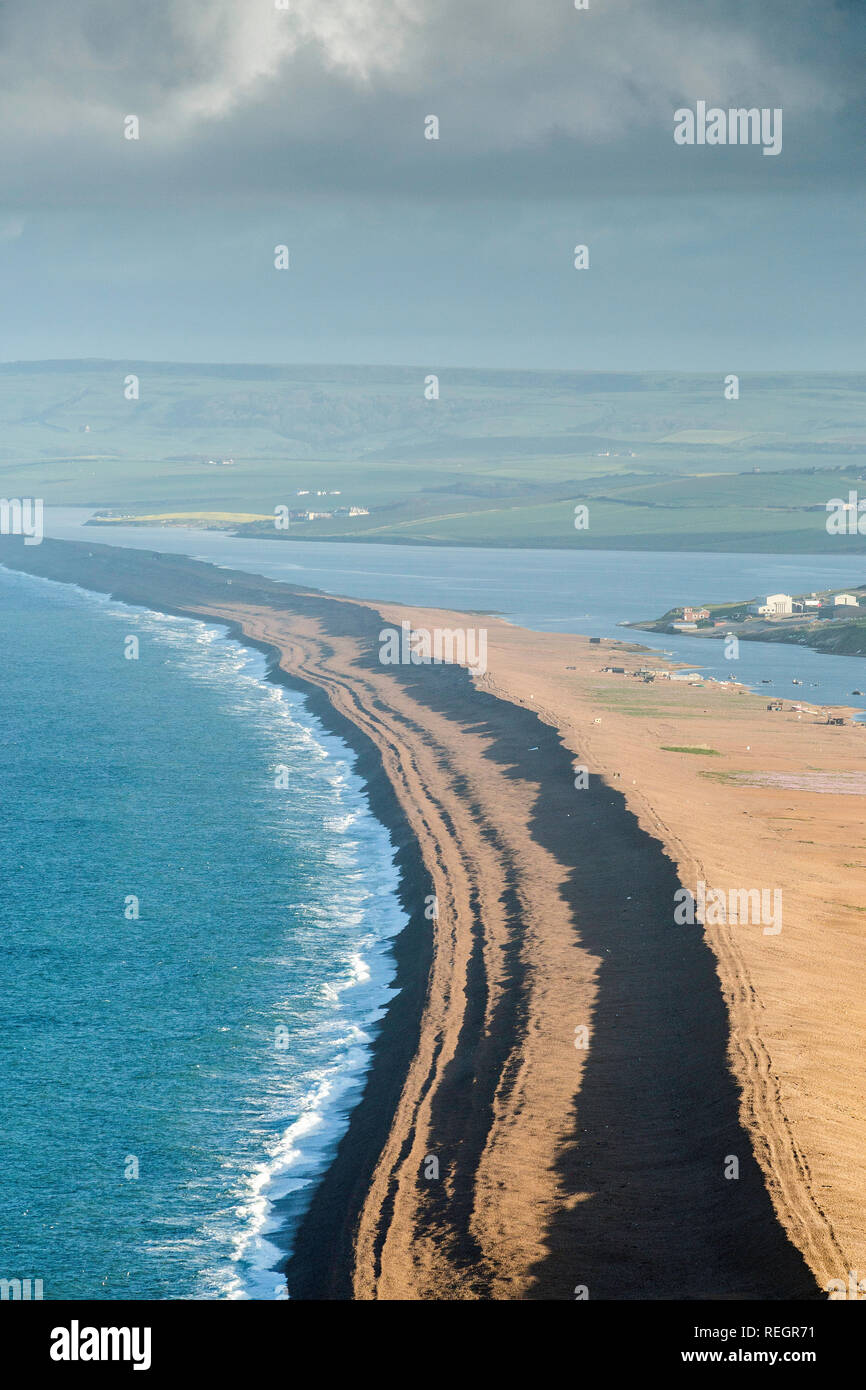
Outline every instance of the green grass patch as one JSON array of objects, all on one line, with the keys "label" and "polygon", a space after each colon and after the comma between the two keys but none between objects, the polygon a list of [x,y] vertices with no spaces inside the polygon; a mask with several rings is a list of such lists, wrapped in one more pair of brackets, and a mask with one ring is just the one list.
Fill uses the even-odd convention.
[{"label": "green grass patch", "polygon": [[704,746],[674,746],[662,745],[662,751],[668,751],[688,754],[710,756],[722,756],[717,750]]}]

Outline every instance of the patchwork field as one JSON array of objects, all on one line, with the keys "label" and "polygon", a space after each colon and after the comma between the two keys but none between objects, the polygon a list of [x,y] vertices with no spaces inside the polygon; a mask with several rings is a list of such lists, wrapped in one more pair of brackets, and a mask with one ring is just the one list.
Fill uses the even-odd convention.
[{"label": "patchwork field", "polygon": [[[851,375],[780,375],[742,378],[738,401],[725,400],[722,376],[438,370],[438,399],[425,399],[431,368],[385,368],[217,366],[93,361],[9,364],[0,367],[0,491],[6,496],[42,496],[48,504],[84,505],[181,524],[214,525],[281,539],[271,520],[275,507],[345,514],[291,522],[292,540],[330,538],[461,545],[731,550],[777,552],[864,551],[866,537],[826,534],[826,502],[865,485],[866,377]],[[588,507],[587,526],[575,529],[575,506]]]}]

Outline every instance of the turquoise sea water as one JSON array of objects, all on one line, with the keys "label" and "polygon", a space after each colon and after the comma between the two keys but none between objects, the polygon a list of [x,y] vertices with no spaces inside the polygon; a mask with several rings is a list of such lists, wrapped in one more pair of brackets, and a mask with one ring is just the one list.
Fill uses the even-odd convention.
[{"label": "turquoise sea water", "polygon": [[[76,589],[0,570],[0,865],[0,995],[3,1001],[2,1104],[0,1108],[0,1278],[42,1278],[45,1298],[281,1297],[282,1282],[272,1269],[273,1198],[306,1188],[326,1161],[360,1089],[371,1028],[390,995],[390,940],[403,924],[389,837],[368,810],[351,752],[308,713],[302,698],[265,679],[265,658],[227,639],[221,628],[126,607]],[[123,657],[127,637],[139,638],[139,660]]]}]

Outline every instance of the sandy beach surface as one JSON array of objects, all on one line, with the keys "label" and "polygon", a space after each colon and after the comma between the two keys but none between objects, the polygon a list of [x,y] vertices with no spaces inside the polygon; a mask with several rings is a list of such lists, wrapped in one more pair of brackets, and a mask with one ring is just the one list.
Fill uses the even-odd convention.
[{"label": "sandy beach surface", "polygon": [[[864,1101],[866,1060],[858,1043],[866,1024],[866,827],[866,728],[827,725],[825,710],[767,709],[767,699],[731,687],[633,678],[627,672],[662,663],[636,645],[525,631],[493,618],[338,599],[174,556],[49,540],[34,548],[3,539],[0,563],[112,594],[126,602],[223,621],[276,655],[285,678],[310,692],[314,709],[355,746],[374,804],[397,844],[410,923],[396,945],[398,995],[377,1039],[365,1094],[301,1226],[287,1275],[293,1297],[380,1299],[812,1298],[853,1269],[866,1274]],[[414,629],[485,629],[487,668],[474,674],[458,665],[382,664],[380,631],[406,622]],[[702,881],[714,890],[781,890],[781,931],[758,922],[675,924],[675,894]]]}]

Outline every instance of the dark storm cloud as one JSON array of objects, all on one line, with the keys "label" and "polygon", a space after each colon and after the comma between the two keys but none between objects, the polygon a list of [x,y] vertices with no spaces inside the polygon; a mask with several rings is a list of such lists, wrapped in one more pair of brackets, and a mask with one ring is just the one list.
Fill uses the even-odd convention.
[{"label": "dark storm cloud", "polygon": [[[721,0],[590,0],[589,11],[576,11],[569,0],[290,0],[286,11],[267,0],[47,0],[36,6],[18,0],[0,9],[0,174],[7,204],[102,198],[121,201],[231,192],[279,196],[315,191],[395,192],[455,197],[470,193],[574,195],[592,191],[708,187],[789,187],[861,172],[862,113],[859,86],[866,24],[862,6],[806,0],[765,0],[759,5]],[[785,114],[784,153],[780,160],[765,160],[753,149],[679,149],[672,143],[673,111],[700,98],[722,105],[781,106]],[[125,142],[121,123],[128,112],[141,117],[141,141]],[[423,140],[423,117],[439,116],[441,140]]]}]

